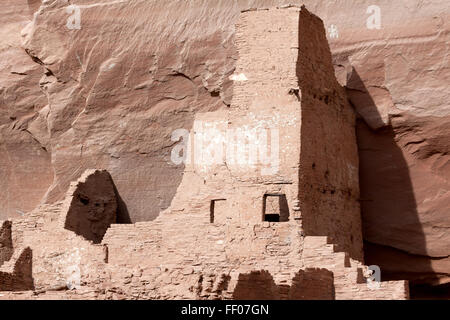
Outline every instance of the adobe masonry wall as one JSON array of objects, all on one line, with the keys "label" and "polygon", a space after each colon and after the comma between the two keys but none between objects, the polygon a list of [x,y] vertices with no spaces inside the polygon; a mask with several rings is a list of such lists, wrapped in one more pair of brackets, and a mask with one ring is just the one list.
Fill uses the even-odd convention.
[{"label": "adobe masonry wall", "polygon": [[12,236],[11,227],[12,223],[9,221],[0,221],[0,267],[1,267],[3,263],[7,261],[12,257],[13,253]]},{"label": "adobe masonry wall", "polygon": [[111,176],[107,171],[94,171],[85,173],[84,178],[79,181],[74,190],[72,196],[72,201],[64,225],[65,229],[73,231],[87,240],[91,240],[95,243],[100,243],[106,231],[112,223],[116,222],[116,214],[118,207],[117,201]]},{"label": "adobe masonry wall", "polygon": [[352,258],[363,261],[363,251],[362,232],[359,201],[359,183],[358,172],[359,164],[355,128],[355,114],[348,102],[343,88],[339,85],[335,77],[331,54],[327,40],[323,22],[303,8],[300,13],[298,32],[300,36],[297,66],[297,74],[301,92],[301,136],[300,169],[299,179],[300,183],[300,203],[305,234],[311,236],[326,236],[337,245],[337,250],[348,252]]},{"label": "adobe masonry wall", "polygon": [[[299,214],[295,209],[299,198],[298,178],[300,143],[300,104],[295,94],[290,94],[291,89],[299,88],[295,71],[298,41],[298,11],[273,11],[244,12],[236,28],[236,43],[239,53],[239,59],[236,66],[233,99],[229,109],[197,115],[190,135],[188,161],[182,180],[169,210],[173,212],[206,212],[210,207],[210,201],[216,199],[225,199],[228,213],[226,217],[231,224],[242,225],[262,222],[263,198],[264,194],[284,194],[287,200],[291,221]],[[211,164],[207,158],[211,153],[220,154]],[[224,140],[217,139],[218,134],[223,136]]]},{"label": "adobe masonry wall", "polygon": [[305,268],[324,268],[333,272],[335,299],[340,300],[392,300],[390,299],[399,300],[409,299],[408,281],[403,281],[381,282],[379,288],[368,286],[367,279],[371,275],[367,266],[363,265],[360,261],[352,259],[348,253],[344,252],[338,252],[338,246],[331,243],[330,239],[326,237],[305,237],[304,240],[302,260],[304,264]]}]

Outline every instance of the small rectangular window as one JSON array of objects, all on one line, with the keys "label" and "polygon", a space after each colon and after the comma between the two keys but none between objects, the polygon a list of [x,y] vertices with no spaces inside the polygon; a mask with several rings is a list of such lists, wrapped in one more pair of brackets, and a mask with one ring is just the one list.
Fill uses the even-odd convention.
[{"label": "small rectangular window", "polygon": [[289,210],[286,197],[284,194],[265,194],[263,200],[263,221],[272,222],[284,222],[289,221]]}]

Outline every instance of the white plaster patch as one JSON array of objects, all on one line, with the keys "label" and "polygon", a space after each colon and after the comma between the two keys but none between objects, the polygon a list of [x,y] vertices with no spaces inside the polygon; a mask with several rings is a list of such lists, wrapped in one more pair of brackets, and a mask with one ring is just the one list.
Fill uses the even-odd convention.
[{"label": "white plaster patch", "polygon": [[241,73],[237,75],[235,74],[231,75],[229,79],[233,81],[248,81],[248,78],[244,75],[246,74]]}]

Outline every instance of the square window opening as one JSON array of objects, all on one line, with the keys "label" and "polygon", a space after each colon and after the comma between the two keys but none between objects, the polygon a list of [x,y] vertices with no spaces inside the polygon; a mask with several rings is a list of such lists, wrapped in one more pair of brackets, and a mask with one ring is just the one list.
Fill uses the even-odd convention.
[{"label": "square window opening", "polygon": [[266,194],[263,198],[263,221],[270,222],[285,222],[289,221],[289,210],[287,200],[285,194]]}]

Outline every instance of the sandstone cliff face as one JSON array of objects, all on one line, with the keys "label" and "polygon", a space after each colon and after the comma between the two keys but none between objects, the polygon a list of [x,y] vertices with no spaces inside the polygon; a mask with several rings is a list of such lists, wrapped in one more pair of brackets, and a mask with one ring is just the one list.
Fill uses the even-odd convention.
[{"label": "sandstone cliff face", "polygon": [[[170,162],[172,146],[171,133],[178,128],[191,129],[196,113],[224,109],[231,103],[232,83],[229,78],[234,72],[237,56],[234,40],[234,26],[241,10],[300,2],[268,0],[216,1],[139,1],[85,0],[75,1],[81,11],[80,29],[72,28],[74,10],[67,9],[70,1],[7,1],[3,3],[0,46],[0,149],[0,185],[4,191],[0,196],[0,219],[19,217],[43,201],[51,203],[62,199],[71,181],[77,179],[86,168],[97,167],[109,169],[122,198],[118,220],[138,222],[156,219],[160,211],[169,206],[182,177],[183,168]],[[381,28],[369,29],[367,22],[375,13],[372,1],[311,1],[304,1],[309,10],[322,18],[327,28],[337,74],[361,118],[357,128],[360,158],[361,201],[365,239],[369,244],[366,251],[366,262],[378,264],[393,278],[423,279],[427,281],[445,282],[450,270],[450,215],[450,177],[449,146],[450,124],[448,52],[449,28],[449,1],[375,1],[380,10]],[[378,22],[369,20],[371,28]]]}]

